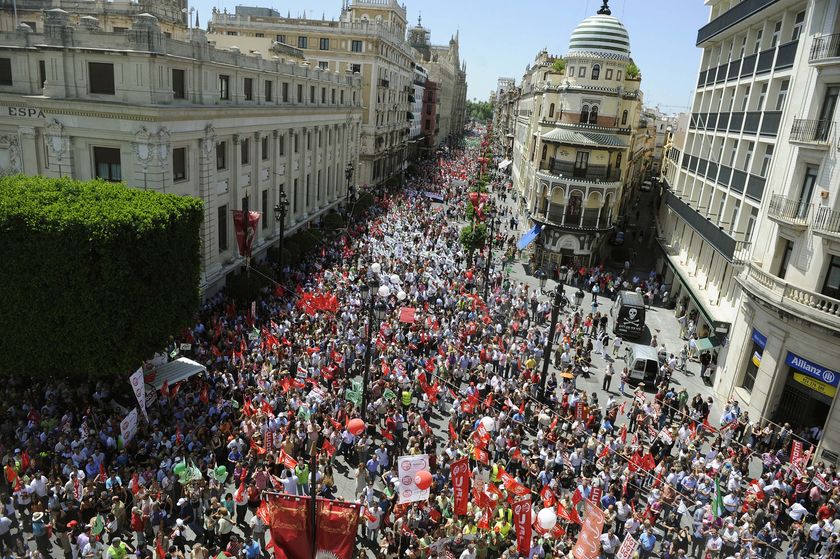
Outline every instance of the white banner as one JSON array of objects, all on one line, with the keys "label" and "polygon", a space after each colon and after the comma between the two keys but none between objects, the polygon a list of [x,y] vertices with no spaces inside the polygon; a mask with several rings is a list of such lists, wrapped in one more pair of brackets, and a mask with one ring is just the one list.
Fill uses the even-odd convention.
[{"label": "white banner", "polygon": [[399,504],[411,502],[427,500],[430,494],[430,489],[420,490],[415,483],[415,477],[419,471],[429,470],[429,460],[427,454],[420,455],[402,456],[398,458],[399,486],[398,484],[399,500]]},{"label": "white banner", "polygon": [[142,413],[148,423],[148,417],[146,412],[145,397],[145,384],[143,370],[141,366],[130,378],[130,382]]},{"label": "white banner", "polygon": [[616,559],[630,559],[632,556],[638,544],[631,534],[627,533],[616,555]]},{"label": "white banner", "polygon": [[124,444],[128,444],[136,434],[138,425],[138,414],[136,406],[120,423],[121,434],[123,439]]}]

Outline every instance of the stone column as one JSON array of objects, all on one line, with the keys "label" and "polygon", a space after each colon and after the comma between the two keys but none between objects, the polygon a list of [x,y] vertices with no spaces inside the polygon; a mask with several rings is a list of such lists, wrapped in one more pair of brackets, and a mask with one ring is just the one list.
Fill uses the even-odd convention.
[{"label": "stone column", "polygon": [[215,196],[215,158],[217,139],[214,127],[209,123],[205,129],[203,138],[199,140],[199,169],[198,186],[199,196],[204,203],[204,219],[201,227],[202,249],[202,284],[206,285],[209,278],[215,275],[220,269],[216,239],[214,233],[218,228],[216,206],[214,202]]},{"label": "stone column", "polygon": [[36,132],[34,127],[23,126],[18,129],[20,138],[19,143],[20,150],[19,167],[20,172],[27,175],[37,175],[41,174],[41,169],[39,168],[37,140]]}]

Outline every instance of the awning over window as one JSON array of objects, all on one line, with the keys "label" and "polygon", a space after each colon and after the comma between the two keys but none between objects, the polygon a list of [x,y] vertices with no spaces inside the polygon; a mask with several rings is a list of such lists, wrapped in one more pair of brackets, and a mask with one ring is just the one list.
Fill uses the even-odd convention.
[{"label": "awning over window", "polygon": [[701,338],[697,340],[697,346],[699,351],[710,351],[717,347],[721,345],[719,341],[715,336],[710,338]]},{"label": "awning over window", "polygon": [[542,225],[537,224],[530,230],[518,241],[517,246],[518,249],[521,250],[525,249],[529,244],[535,240],[540,233],[542,229]]},{"label": "awning over window", "polygon": [[205,367],[199,363],[183,357],[159,366],[145,374],[145,380],[146,384],[151,385],[156,389],[160,389],[165,382],[171,387],[176,383],[186,379],[198,373],[206,371]]},{"label": "awning over window", "polygon": [[498,166],[498,170],[503,170],[509,166],[512,162],[512,161],[508,159],[504,159]]}]

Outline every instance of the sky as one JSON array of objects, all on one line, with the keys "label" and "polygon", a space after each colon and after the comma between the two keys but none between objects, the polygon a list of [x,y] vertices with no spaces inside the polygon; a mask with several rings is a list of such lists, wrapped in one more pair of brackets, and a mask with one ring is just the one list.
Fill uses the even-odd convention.
[{"label": "sky", "polygon": [[[526,67],[544,47],[552,54],[561,55],[567,51],[569,36],[579,22],[587,16],[596,14],[601,5],[601,0],[405,0],[410,27],[417,24],[418,15],[422,16],[422,25],[430,30],[433,44],[447,44],[452,34],[459,32],[461,58],[467,62],[468,99],[487,100],[499,77],[513,77],[519,84]],[[702,0],[610,0],[611,13],[625,24],[630,36],[632,58],[641,71],[645,105],[652,107],[658,105],[663,112],[676,113],[687,110],[696,81],[702,51],[695,47],[696,31],[708,21],[709,10]],[[236,4],[271,7],[285,15],[290,11],[293,18],[306,12],[307,17],[334,19],[339,16],[342,0],[287,0],[283,1],[257,0],[193,0],[190,4],[198,9],[201,27],[206,27],[213,7],[233,13]]]}]

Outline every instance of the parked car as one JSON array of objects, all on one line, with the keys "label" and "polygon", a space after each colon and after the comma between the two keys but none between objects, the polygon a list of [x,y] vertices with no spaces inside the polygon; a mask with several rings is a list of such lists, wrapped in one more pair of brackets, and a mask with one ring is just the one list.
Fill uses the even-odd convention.
[{"label": "parked car", "polygon": [[652,182],[649,180],[647,180],[642,182],[640,186],[640,190],[644,192],[648,192],[651,191],[652,187]]}]

